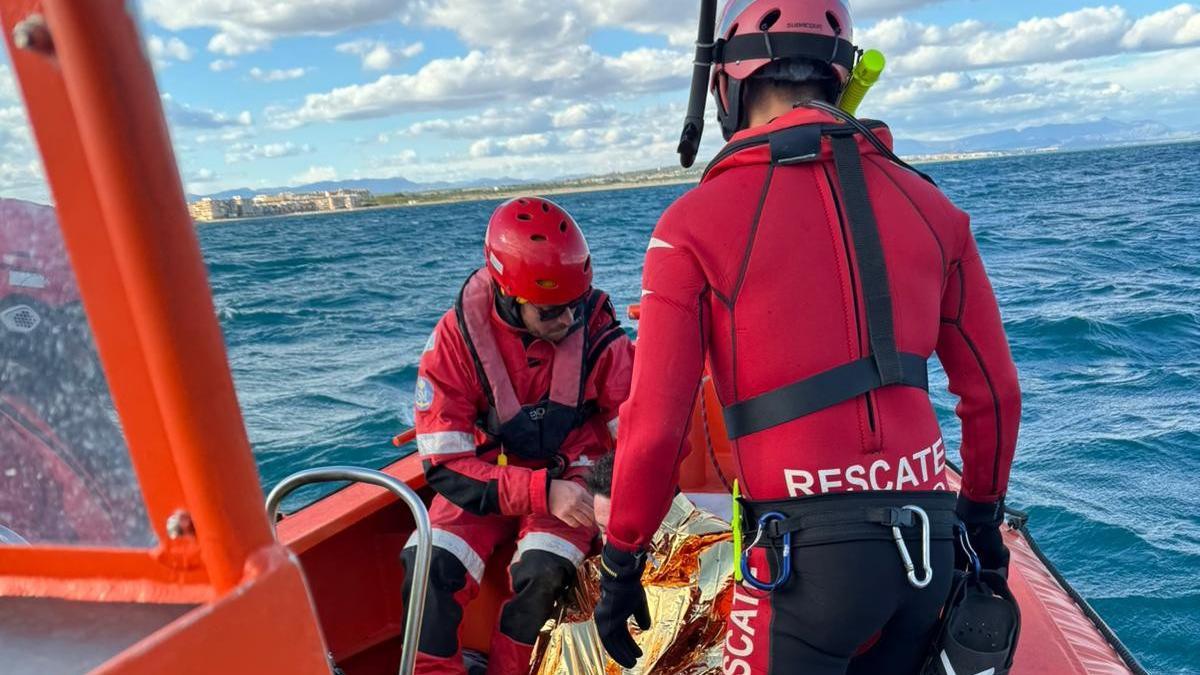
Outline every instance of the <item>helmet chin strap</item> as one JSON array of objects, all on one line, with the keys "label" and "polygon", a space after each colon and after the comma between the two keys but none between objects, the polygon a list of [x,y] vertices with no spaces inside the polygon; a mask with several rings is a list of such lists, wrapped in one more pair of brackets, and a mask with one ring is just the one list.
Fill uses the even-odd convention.
[{"label": "helmet chin strap", "polygon": [[494,287],[495,305],[499,316],[504,322],[513,327],[522,330],[527,330],[520,312],[520,303],[516,297],[507,295],[497,287]]}]

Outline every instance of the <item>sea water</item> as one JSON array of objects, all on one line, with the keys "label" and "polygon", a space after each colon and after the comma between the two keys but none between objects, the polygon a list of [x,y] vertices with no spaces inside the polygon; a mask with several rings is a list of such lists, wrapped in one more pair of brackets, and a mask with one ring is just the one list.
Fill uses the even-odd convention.
[{"label": "sea water", "polygon": [[[1047,554],[1151,672],[1200,672],[1200,241],[1200,144],[1188,144],[1002,158],[924,166],[958,205],[971,214],[974,230],[999,300],[1024,390],[1024,414],[1008,502],[1030,513],[1030,528]],[[379,467],[398,457],[388,440],[412,422],[412,394],[421,347],[468,274],[481,263],[483,231],[496,202],[475,202],[202,225],[200,233],[242,407],[265,486],[300,468],[339,462]],[[596,284],[609,292],[620,309],[638,300],[642,259],[651,229],[662,209],[691,186],[670,186],[556,196],[582,225],[595,255]],[[943,375],[936,370],[931,387],[953,457],[959,431]]]}]

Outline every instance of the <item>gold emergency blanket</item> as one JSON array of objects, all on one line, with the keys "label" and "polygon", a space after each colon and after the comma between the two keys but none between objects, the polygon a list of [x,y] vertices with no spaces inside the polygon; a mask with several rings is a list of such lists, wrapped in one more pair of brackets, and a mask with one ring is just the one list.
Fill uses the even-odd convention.
[{"label": "gold emergency blanket", "polygon": [[546,623],[535,648],[532,672],[538,675],[597,675],[627,672],[663,675],[716,675],[720,673],[725,624],[732,597],[732,539],[729,523],[693,505],[683,494],[677,495],[651,546],[653,562],[648,564],[641,580],[646,589],[652,625],[648,631],[639,631],[631,621],[630,629],[643,654],[636,667],[626,672],[605,654],[591,617],[599,595],[598,556],[587,559],[580,569],[579,580],[565,604],[558,620]]}]

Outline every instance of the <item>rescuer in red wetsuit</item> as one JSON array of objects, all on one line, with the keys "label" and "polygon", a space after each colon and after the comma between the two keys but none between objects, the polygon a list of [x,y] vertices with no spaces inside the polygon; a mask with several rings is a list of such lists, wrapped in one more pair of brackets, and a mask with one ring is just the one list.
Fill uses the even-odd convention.
[{"label": "rescuer in red wetsuit", "polygon": [[111,403],[52,207],[0,198],[0,543],[38,543],[142,546],[151,544],[149,526],[121,433],[110,419]]},{"label": "rescuer in red wetsuit", "polygon": [[[508,674],[527,671],[534,641],[561,593],[569,587],[596,534],[591,498],[582,484],[593,461],[612,449],[619,405],[628,396],[632,366],[632,344],[620,326],[606,293],[592,288],[591,258],[584,236],[570,215],[549,200],[519,197],[500,206],[491,217],[485,239],[485,266],[466,280],[455,306],[438,322],[421,359],[415,398],[417,441],[428,483],[438,492],[430,507],[434,548],[417,673],[463,673],[459,628],[464,607],[478,592],[486,561],[503,541],[517,540],[517,552],[509,566],[512,597],[504,604],[491,642],[488,673]],[[410,569],[415,538],[404,552]]]},{"label": "rescuer in red wetsuit", "polygon": [[[909,673],[917,671],[952,577],[955,523],[962,518],[985,567],[1006,569],[1008,557],[998,534],[1020,415],[1019,386],[997,305],[966,217],[925,177],[895,158],[886,126],[861,123],[833,108],[854,59],[849,11],[841,0],[735,0],[720,23],[712,88],[728,144],[709,166],[700,184],[665,211],[650,240],[645,260],[638,350],[630,399],[623,405],[597,619],[601,639],[615,660],[630,667],[641,653],[628,635],[627,618],[650,622],[639,580],[647,544],[668,508],[686,446],[685,434],[706,362],[725,414],[745,508],[746,583],[736,589],[730,614],[725,665],[726,673]],[[963,487],[956,504],[945,480],[946,448],[927,392],[926,359],[936,353],[946,372],[962,423]],[[901,534],[917,566],[906,574],[893,533]],[[921,565],[921,530],[930,533],[930,570]]]}]

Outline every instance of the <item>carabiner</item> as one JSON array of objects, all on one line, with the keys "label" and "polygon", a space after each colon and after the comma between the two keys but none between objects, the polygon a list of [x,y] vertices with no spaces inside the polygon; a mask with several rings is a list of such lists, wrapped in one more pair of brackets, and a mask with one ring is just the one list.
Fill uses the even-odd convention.
[{"label": "carabiner", "polygon": [[978,579],[982,569],[980,560],[977,553],[973,548],[968,537],[965,524],[960,521],[955,524],[954,529],[959,539],[960,545],[968,558],[969,564],[974,578]]},{"label": "carabiner", "polygon": [[930,560],[930,525],[928,515],[922,508],[912,505],[906,505],[899,511],[907,511],[916,515],[920,521],[921,532],[923,579],[917,576],[914,564],[903,538],[899,525],[891,525],[892,533],[909,582],[914,588],[923,589],[932,581],[932,570]]},{"label": "carabiner", "polygon": [[742,551],[740,564],[743,580],[755,589],[766,592],[771,592],[783,586],[789,581],[791,572],[790,556],[791,546],[791,532],[784,532],[782,536],[782,545],[783,551],[779,563],[780,569],[779,578],[765,582],[758,579],[751,570],[749,564],[749,558],[750,550],[757,545],[763,536],[764,527],[770,522],[777,520],[783,521],[786,517],[778,512],[769,512],[759,517],[756,536],[752,543]]}]

